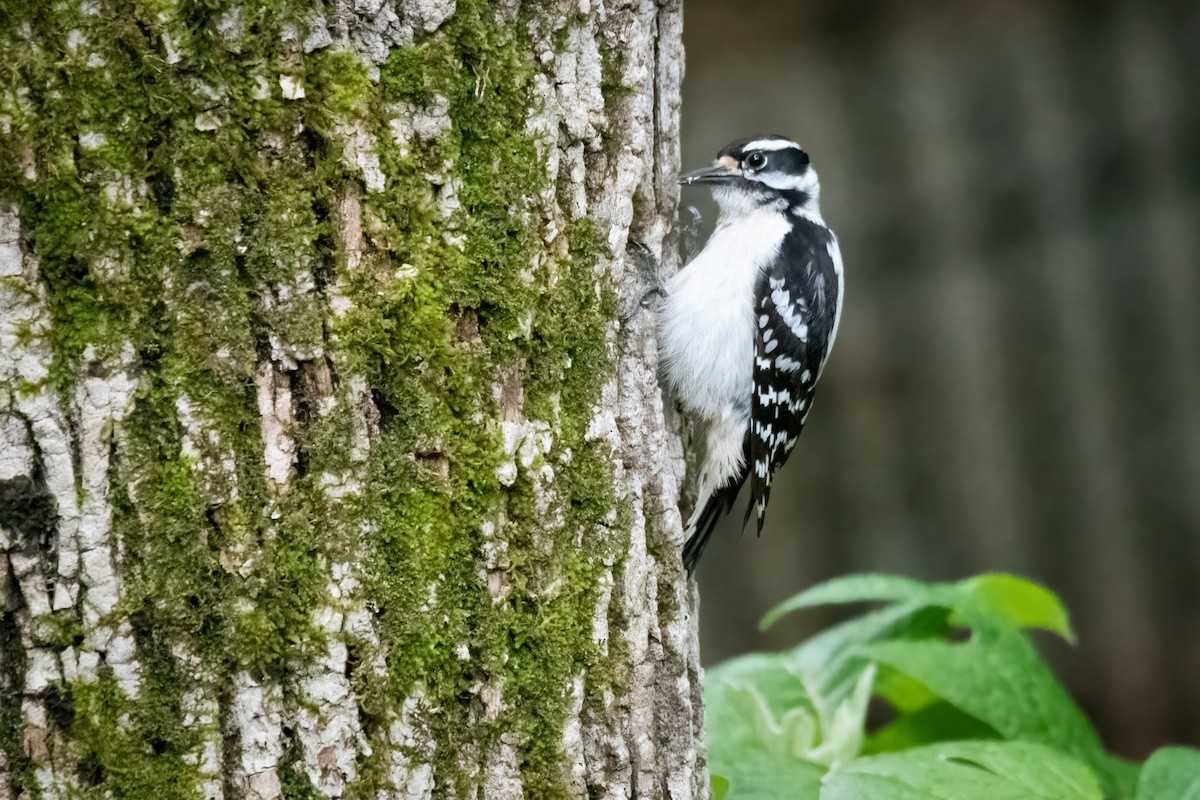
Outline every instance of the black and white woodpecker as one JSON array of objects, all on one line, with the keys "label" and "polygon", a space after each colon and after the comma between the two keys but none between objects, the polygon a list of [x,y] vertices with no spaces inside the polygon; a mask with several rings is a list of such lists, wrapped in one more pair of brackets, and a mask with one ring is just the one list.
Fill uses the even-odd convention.
[{"label": "black and white woodpecker", "polygon": [[819,181],[808,156],[796,142],[782,136],[766,135],[734,141],[719,153],[712,166],[681,176],[681,184],[710,184],[720,212],[715,228],[702,251],[667,283],[658,322],[660,351],[666,383],[683,408],[705,428],[705,447],[698,481],[696,506],[687,523],[683,562],[692,573],[719,518],[731,510],[742,484],[750,477],[751,497],[742,526],[755,514],[760,535],[773,477],[792,452],[810,411],[817,383],[834,342],[843,306],[844,280],[838,241],[819,213]]}]

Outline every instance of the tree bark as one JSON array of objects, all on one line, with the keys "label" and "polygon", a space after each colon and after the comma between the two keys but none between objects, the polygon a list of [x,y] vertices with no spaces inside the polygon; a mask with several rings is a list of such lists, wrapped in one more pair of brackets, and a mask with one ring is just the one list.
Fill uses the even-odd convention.
[{"label": "tree bark", "polygon": [[679,562],[681,445],[656,381],[656,347],[627,243],[643,242],[668,272],[674,265],[681,15],[677,2],[492,3],[470,0],[340,0],[309,5],[71,0],[60,4],[10,3],[0,14],[0,46],[7,66],[0,118],[0,799],[70,797],[167,798],[706,797],[694,601]]}]

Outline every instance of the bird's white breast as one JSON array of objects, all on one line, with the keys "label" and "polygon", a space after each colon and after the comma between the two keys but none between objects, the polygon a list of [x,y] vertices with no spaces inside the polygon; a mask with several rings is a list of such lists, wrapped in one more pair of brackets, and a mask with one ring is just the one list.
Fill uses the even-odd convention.
[{"label": "bird's white breast", "polygon": [[722,219],[701,253],[667,283],[665,302],[659,318],[659,345],[666,379],[672,392],[690,412],[712,419],[728,412],[731,405],[745,406],[747,415],[752,392],[755,343],[755,286],[760,270],[776,256],[789,227],[786,217],[772,209],[757,209],[727,221]]}]

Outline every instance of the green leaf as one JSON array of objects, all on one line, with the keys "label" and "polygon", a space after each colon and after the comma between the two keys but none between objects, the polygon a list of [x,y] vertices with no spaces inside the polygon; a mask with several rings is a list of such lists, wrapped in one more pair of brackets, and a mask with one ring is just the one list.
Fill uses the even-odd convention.
[{"label": "green leaf", "polygon": [[[763,695],[772,711],[781,714],[795,707],[803,707],[816,712],[803,680],[779,655],[759,653],[741,656],[722,663],[706,671],[705,677],[706,707],[711,699],[721,703],[726,689],[751,684]],[[708,714],[712,714],[714,709],[710,708]]]},{"label": "green leaf", "polygon": [[738,759],[745,750],[761,750],[783,761],[798,759],[826,765],[847,761],[857,755],[865,737],[865,718],[874,672],[873,666],[861,669],[853,688],[847,695],[831,698],[812,692],[804,675],[792,671],[784,656],[758,654],[737,659],[710,670],[705,679],[706,724],[714,772],[728,776],[731,766],[725,758]]},{"label": "green leaf", "polygon": [[941,698],[925,686],[904,673],[883,666],[879,671],[875,683],[875,694],[889,703],[902,715],[916,712],[939,702]]},{"label": "green leaf", "polygon": [[721,775],[727,782],[727,791],[721,796],[726,800],[818,800],[821,789],[821,780],[825,772],[823,767],[800,760],[783,760],[759,750],[749,749],[741,752],[735,764],[725,763]]},{"label": "green leaf", "polygon": [[736,660],[708,672],[705,680],[706,732],[709,748],[709,768],[727,782],[723,796],[727,800],[771,800],[783,796],[806,800],[817,800],[824,768],[792,754],[792,740],[804,726],[805,714],[814,733],[816,715],[799,679],[789,673],[772,657],[762,655]]},{"label": "green leaf", "polygon": [[1123,781],[1109,769],[1110,763],[1094,729],[1043,662],[1026,636],[1016,629],[995,623],[976,626],[971,639],[963,644],[936,640],[880,642],[867,648],[868,657],[907,675],[962,711],[990,727],[1006,739],[1021,739],[1054,747],[1089,764],[1101,773],[1111,794]]},{"label": "green leaf", "polygon": [[834,702],[848,696],[867,662],[863,655],[865,646],[875,642],[893,639],[925,638],[944,635],[947,630],[947,613],[944,609],[916,604],[897,604],[862,615],[820,633],[785,654],[786,663],[794,673],[804,675],[812,688]]},{"label": "green leaf", "polygon": [[968,625],[985,618],[1000,621],[1015,627],[1038,627],[1057,633],[1073,644],[1074,637],[1066,610],[1054,593],[1039,584],[1008,574],[983,574],[957,583],[924,583],[903,577],[880,574],[853,575],[835,579],[814,586],[771,609],[760,622],[760,629],[767,629],[783,616],[794,611],[824,605],[863,602],[903,603],[947,608],[964,617]]},{"label": "green leaf", "polygon": [[902,577],[880,574],[861,574],[838,578],[816,585],[798,594],[769,610],[760,622],[760,630],[766,630],[783,616],[794,611],[824,605],[874,601],[909,602],[924,605],[952,605],[953,589],[945,584],[928,584]]},{"label": "green leaf", "polygon": [[1066,609],[1055,594],[1041,585],[1009,574],[996,573],[977,576],[958,583],[957,588],[963,595],[978,602],[992,614],[1019,627],[1032,627],[1044,629],[1058,634],[1071,644],[1076,642]]},{"label": "green leaf", "polygon": [[861,751],[865,754],[871,754],[901,751],[938,742],[969,739],[999,739],[998,734],[989,726],[947,702],[940,701],[901,716],[869,737]]},{"label": "green leaf", "polygon": [[[810,777],[830,764],[821,797],[903,800],[922,798],[1098,798],[1101,786],[1109,797],[1133,798],[1137,767],[1105,752],[1094,729],[1045,665],[1023,629],[1042,628],[1075,642],[1067,613],[1055,594],[1040,585],[1006,574],[986,574],[955,583],[927,584],[896,576],[873,574],[845,577],[814,586],[770,610],[761,623],[764,629],[791,611],[827,604],[881,602],[887,605],[829,629],[785,653],[739,660],[712,670],[706,688],[711,768],[729,780],[729,800],[746,796],[789,797],[795,768]],[[899,711],[896,720],[864,741],[865,692],[870,688]],[[967,642],[947,641],[956,625],[970,629]],[[1154,794],[1151,800],[1175,800],[1186,795]],[[894,765],[921,762],[912,774]],[[802,797],[812,797],[810,780]],[[1149,771],[1145,781],[1161,780]]]},{"label": "green leaf", "polygon": [[730,784],[727,779],[719,775],[710,774],[710,784],[712,800],[724,800],[729,790]]},{"label": "green leaf", "polygon": [[1143,766],[1137,785],[1136,800],[1200,800],[1200,750],[1182,747],[1165,747],[1154,752]]},{"label": "green leaf", "polygon": [[1091,726],[1023,635],[1016,631],[997,627],[990,631],[976,631],[970,642],[958,643],[935,640],[882,642],[867,648],[870,657],[909,676],[936,694],[991,726],[1006,738],[1022,738],[1067,748],[1081,755],[1089,755],[1100,750],[1099,740]]},{"label": "green leaf", "polygon": [[892,754],[865,757],[827,774],[819,800],[910,800],[931,798],[947,800],[1103,800],[1098,779],[1085,765],[1050,748],[1025,742],[967,741],[940,744]]},{"label": "green leaf", "polygon": [[1135,789],[1141,769],[1141,765],[1111,754],[1105,753],[1093,766],[1106,788],[1106,796],[1112,798],[1133,798],[1135,794]]},{"label": "green leaf", "polygon": [[1044,797],[1048,800],[1102,800],[1103,792],[1097,775],[1083,763],[1055,749],[1027,742],[963,741],[943,743],[935,748],[943,758],[975,765],[1007,780],[1025,787],[1030,798]]}]

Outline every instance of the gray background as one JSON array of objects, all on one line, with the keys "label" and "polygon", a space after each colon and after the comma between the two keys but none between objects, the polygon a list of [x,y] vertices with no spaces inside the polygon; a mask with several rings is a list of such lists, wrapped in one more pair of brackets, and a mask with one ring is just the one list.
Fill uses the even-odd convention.
[{"label": "gray background", "polygon": [[[1151,2],[727,2],[688,0],[685,8],[684,167],[704,166],[729,139],[762,131],[792,135],[808,149],[822,178],[824,215],[840,236],[848,277],[847,303],[836,348],[801,443],[776,486],[763,539],[741,538],[727,519],[701,563],[703,657],[708,665],[744,651],[784,647],[836,617],[813,611],[759,635],[755,622],[768,607],[814,582],[853,571],[887,571],[928,579],[956,579],[982,571],[1007,570],[1045,582],[1066,600],[1080,639],[1077,649],[1045,637],[1043,650],[1115,750],[1135,758],[1166,742],[1200,743],[1200,175],[1200,4]],[[700,206],[709,225],[715,214],[705,194],[686,189],[683,202]]]}]

